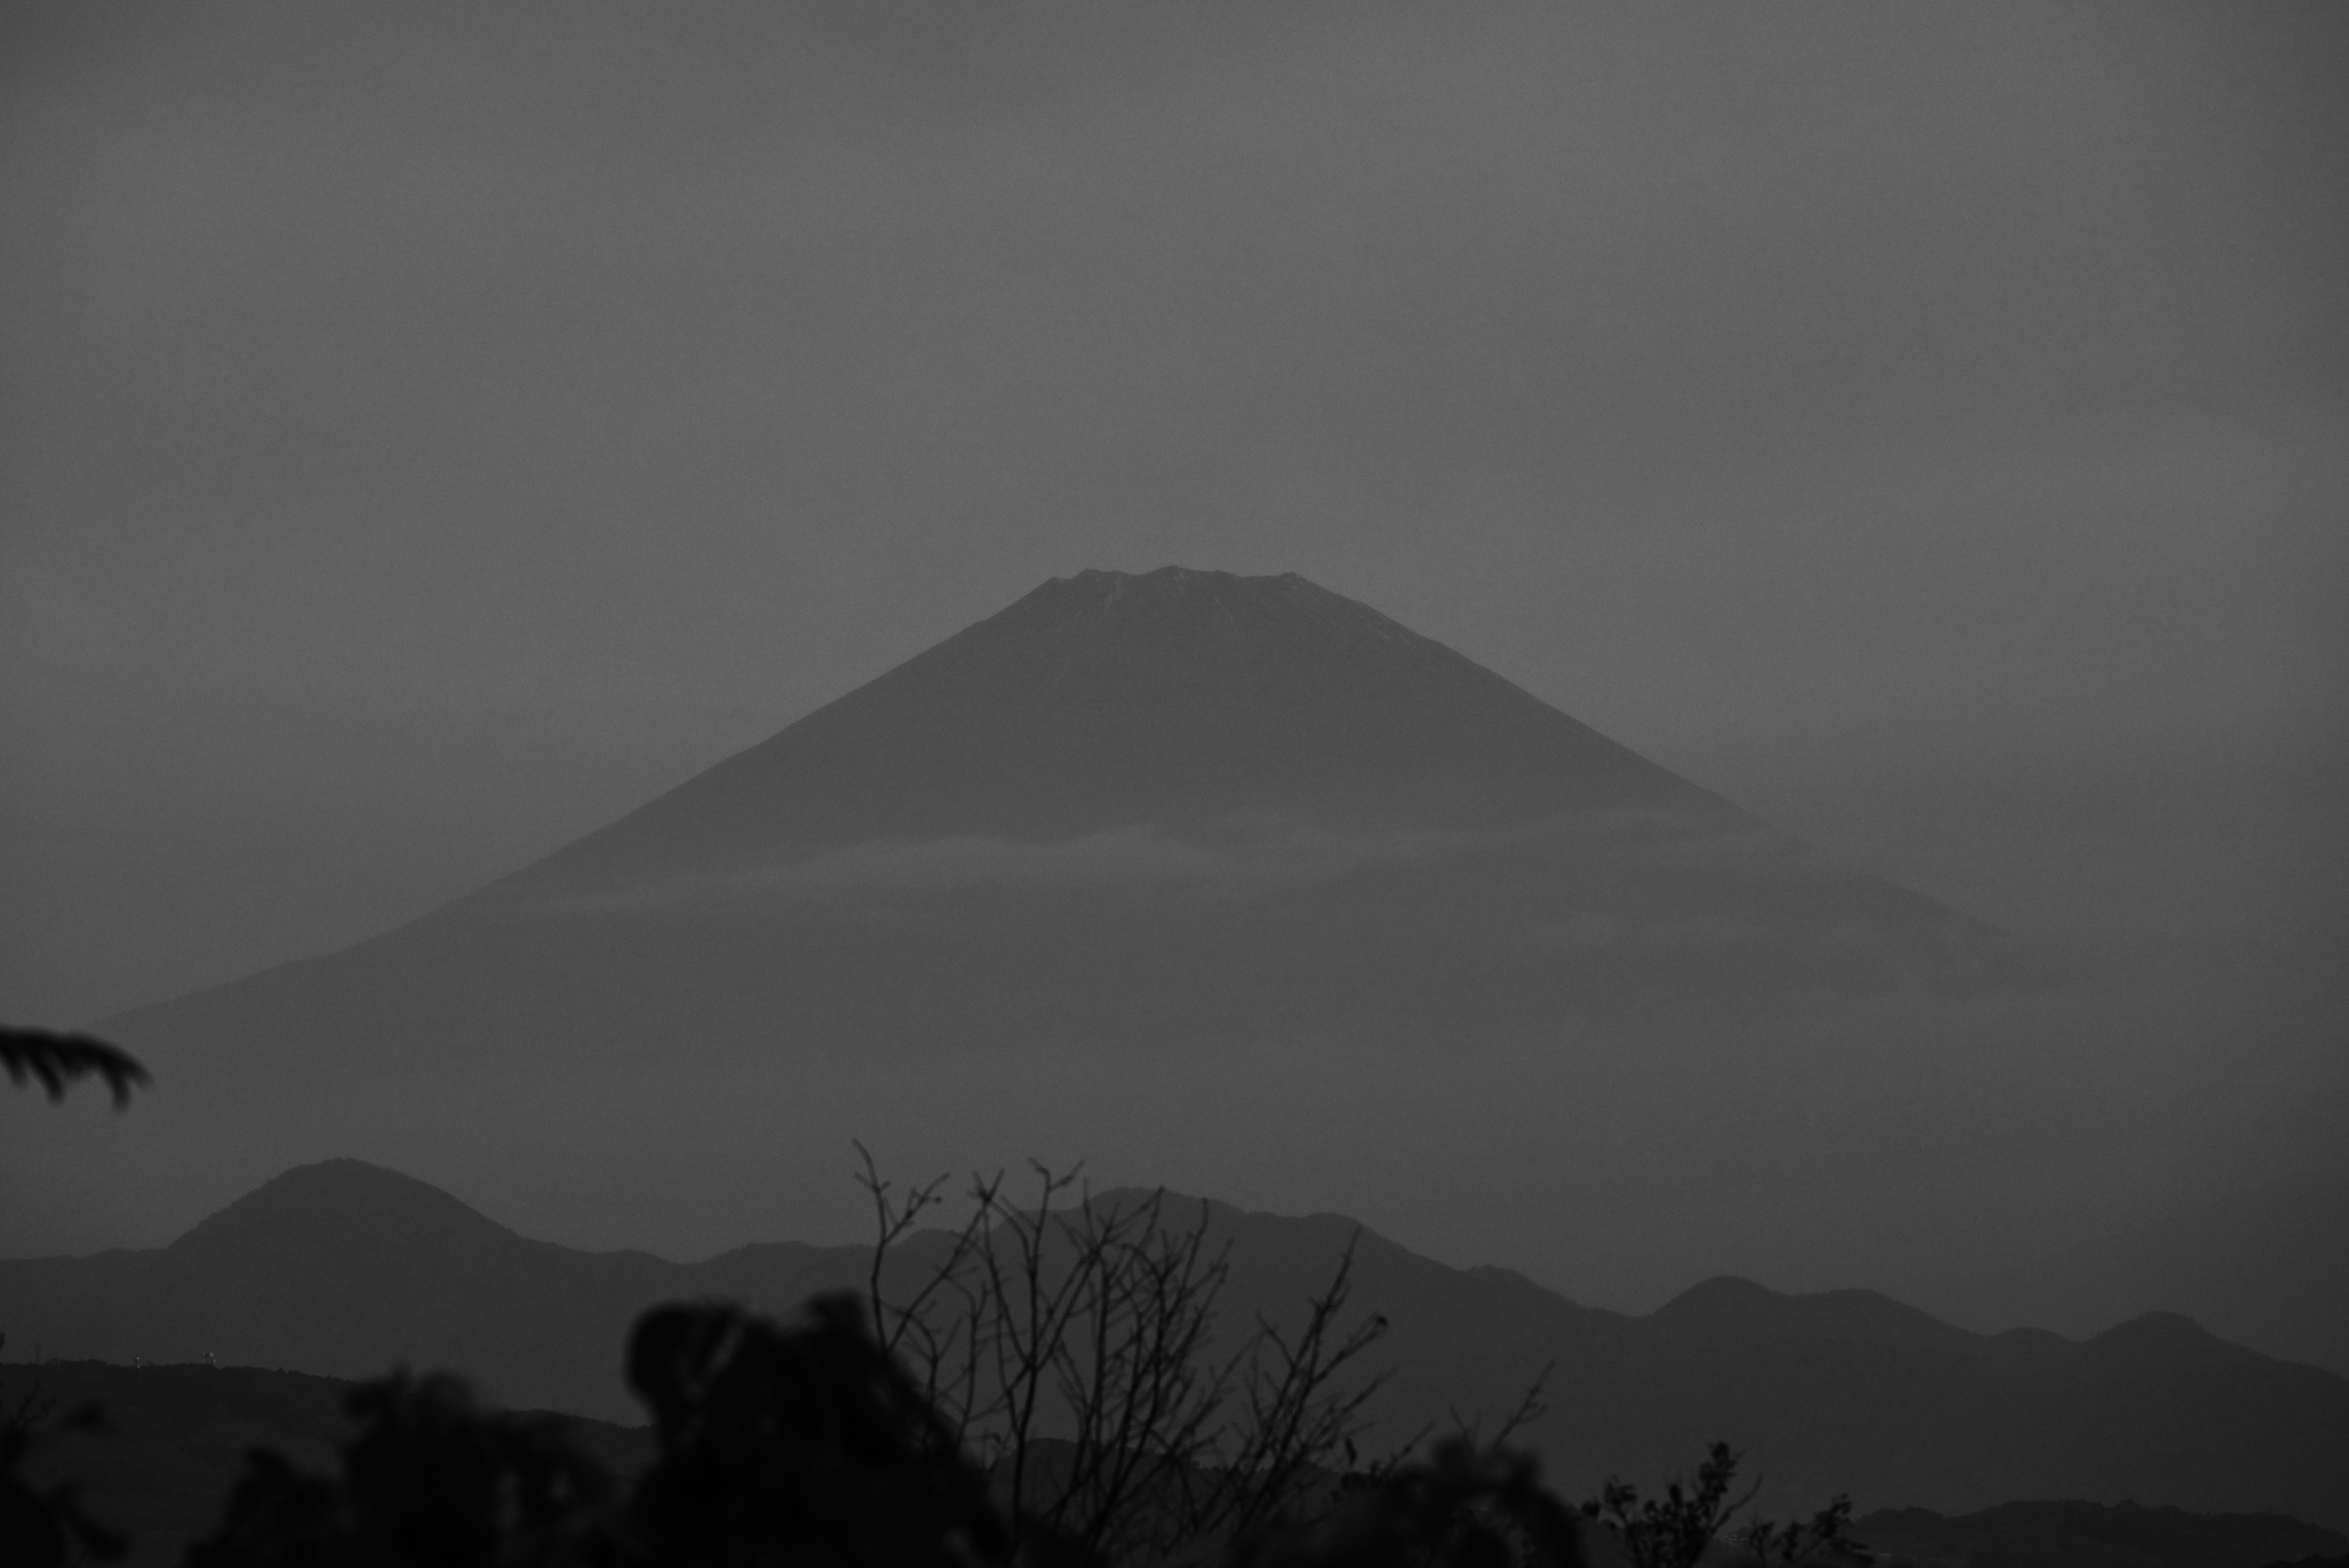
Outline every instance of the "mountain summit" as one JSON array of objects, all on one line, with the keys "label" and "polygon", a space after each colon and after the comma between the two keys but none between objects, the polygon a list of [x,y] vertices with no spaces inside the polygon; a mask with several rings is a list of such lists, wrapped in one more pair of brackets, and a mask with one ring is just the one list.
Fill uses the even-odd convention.
[{"label": "mountain summit", "polygon": [[1295,574],[1262,578],[1170,567],[1139,574],[1093,571],[1055,580],[523,874],[529,884],[692,868],[736,868],[849,844],[978,836],[1030,842],[1061,841],[1139,825],[1199,830],[1230,819],[1350,830],[1498,830],[1565,811],[1639,810],[1726,814],[1726,806],[1440,644]]}]

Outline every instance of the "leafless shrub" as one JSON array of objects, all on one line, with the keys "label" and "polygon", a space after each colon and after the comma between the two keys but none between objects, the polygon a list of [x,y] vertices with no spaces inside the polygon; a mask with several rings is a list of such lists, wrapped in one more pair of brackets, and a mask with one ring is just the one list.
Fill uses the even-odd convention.
[{"label": "leafless shrub", "polygon": [[1352,1245],[1290,1328],[1259,1315],[1234,1344],[1219,1341],[1216,1306],[1229,1274],[1229,1241],[1215,1242],[1204,1202],[1194,1223],[1172,1212],[1165,1193],[1121,1202],[1092,1198],[1073,1173],[1035,1167],[1032,1202],[1009,1198],[1000,1177],[973,1181],[968,1217],[945,1240],[943,1255],[901,1291],[891,1290],[892,1261],[925,1216],[944,1203],[944,1178],[896,1195],[859,1145],[877,1231],[868,1292],[875,1340],[906,1364],[963,1448],[995,1477],[1017,1542],[1089,1561],[1144,1561],[1207,1550],[1335,1495],[1335,1467],[1350,1460],[1363,1407],[1384,1379],[1358,1374],[1385,1320],[1350,1311]]}]

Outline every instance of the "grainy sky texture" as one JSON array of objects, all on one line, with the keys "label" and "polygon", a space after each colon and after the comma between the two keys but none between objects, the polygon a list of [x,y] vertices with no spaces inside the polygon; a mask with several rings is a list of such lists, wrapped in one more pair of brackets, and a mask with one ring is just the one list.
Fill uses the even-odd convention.
[{"label": "grainy sky texture", "polygon": [[2334,5],[1890,8],[988,7],[946,5],[179,5],[11,4],[0,35],[0,1003],[28,1020],[73,1022],[368,934],[548,849],[1061,573],[1165,563],[1300,573],[1454,645],[1620,739],[1864,863],[2034,934],[2307,945],[2340,914],[2344,573],[2349,575],[2349,13]]}]

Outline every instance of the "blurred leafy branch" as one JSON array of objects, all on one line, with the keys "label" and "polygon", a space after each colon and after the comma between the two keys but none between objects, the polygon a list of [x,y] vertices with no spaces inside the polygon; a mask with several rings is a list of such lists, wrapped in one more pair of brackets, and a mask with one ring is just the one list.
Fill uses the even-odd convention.
[{"label": "blurred leafy branch", "polygon": [[69,1084],[85,1077],[97,1076],[109,1087],[118,1111],[128,1107],[134,1088],[146,1087],[152,1079],[145,1067],[122,1048],[91,1036],[0,1025],[0,1062],[14,1083],[22,1088],[28,1078],[39,1082],[53,1102],[62,1101]]}]

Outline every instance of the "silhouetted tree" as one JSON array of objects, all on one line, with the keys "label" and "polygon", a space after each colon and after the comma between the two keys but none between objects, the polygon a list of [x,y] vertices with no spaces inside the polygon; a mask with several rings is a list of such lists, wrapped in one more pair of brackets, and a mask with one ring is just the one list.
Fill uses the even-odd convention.
[{"label": "silhouetted tree", "polygon": [[944,1258],[896,1300],[886,1286],[891,1251],[941,1199],[942,1179],[914,1188],[900,1202],[866,1158],[862,1180],[874,1203],[876,1242],[868,1288],[874,1336],[883,1349],[904,1358],[956,1440],[999,1480],[1015,1549],[1046,1542],[1091,1560],[1154,1559],[1237,1538],[1293,1511],[1317,1487],[1325,1491],[1382,1377],[1347,1375],[1385,1330],[1384,1319],[1349,1313],[1352,1246],[1290,1330],[1259,1316],[1233,1349],[1215,1353],[1216,1310],[1229,1271],[1228,1243],[1212,1247],[1206,1203],[1192,1224],[1169,1215],[1164,1193],[1115,1202],[1083,1198],[1075,1177],[1037,1166],[1033,1204],[1007,1200],[1000,1179],[973,1182],[969,1217],[952,1235]]},{"label": "silhouetted tree", "polygon": [[[838,1295],[811,1304],[804,1323],[784,1327],[721,1305],[667,1305],[640,1319],[628,1348],[628,1377],[654,1416],[656,1460],[625,1493],[555,1418],[482,1412],[452,1379],[398,1375],[355,1390],[347,1405],[357,1427],[336,1475],[306,1474],[273,1454],[253,1454],[219,1530],[191,1552],[188,1568],[761,1568],[771,1563],[824,1568],[1100,1568],[1129,1563],[1227,1563],[1242,1568],[1584,1568],[1592,1531],[1608,1532],[1637,1568],[1692,1568],[1721,1539],[1744,1499],[1732,1500],[1737,1456],[1716,1444],[1692,1491],[1675,1483],[1651,1501],[1619,1483],[1578,1511],[1541,1484],[1534,1458],[1506,1443],[1453,1437],[1428,1453],[1290,1497],[1318,1503],[1254,1518],[1219,1536],[1190,1535],[1165,1551],[1143,1531],[1102,1541],[1048,1526],[1041,1512],[1016,1534],[985,1469],[964,1450],[916,1378],[872,1336],[867,1304]],[[1825,1554],[1850,1562],[1842,1500],[1803,1527],[1751,1526],[1743,1559],[1778,1566]]]},{"label": "silhouetted tree", "polygon": [[93,1074],[107,1082],[118,1110],[127,1108],[134,1088],[148,1085],[151,1076],[139,1061],[119,1047],[94,1037],[0,1025],[0,1065],[5,1067],[13,1083],[22,1087],[29,1078],[39,1081],[53,1102],[61,1101],[70,1082]]},{"label": "silhouetted tree", "polygon": [[252,1452],[217,1532],[190,1550],[187,1568],[304,1568],[315,1564],[442,1564],[449,1568],[492,1568],[502,1564],[594,1562],[605,1511],[617,1491],[610,1477],[570,1441],[558,1418],[481,1411],[460,1381],[445,1375],[417,1377],[403,1372],[355,1388],[346,1401],[357,1432],[344,1449],[339,1476],[306,1475],[273,1452]]},{"label": "silhouetted tree", "polygon": [[1775,1525],[1766,1521],[1754,1522],[1739,1537],[1745,1552],[1764,1565],[1795,1564],[1818,1558],[1832,1562],[1861,1559],[1864,1551],[1849,1533],[1853,1506],[1848,1496],[1839,1495],[1806,1522]]},{"label": "silhouetted tree", "polygon": [[[1619,1555],[1639,1568],[1692,1568],[1707,1560],[1777,1567],[1812,1561],[1846,1564],[1866,1561],[1847,1532],[1850,1504],[1844,1498],[1799,1526],[1754,1522],[1733,1534],[1729,1527],[1753,1494],[1732,1500],[1739,1458],[1724,1444],[1713,1445],[1693,1490],[1671,1482],[1661,1499],[1640,1501],[1636,1489],[1610,1480],[1600,1498],[1573,1509],[1540,1482],[1535,1458],[1505,1440],[1481,1444],[1464,1435],[1445,1439],[1427,1458],[1398,1465],[1377,1476],[1350,1477],[1334,1509],[1305,1527],[1269,1532],[1234,1555],[1234,1568],[1578,1568],[1598,1557]],[[1594,1532],[1611,1539],[1614,1553],[1594,1552]]]},{"label": "silhouetted tree", "polygon": [[[102,1426],[102,1414],[95,1405],[80,1408],[59,1418],[36,1387],[9,1408],[0,1409],[0,1563],[42,1568],[88,1556],[104,1558],[120,1555],[123,1542],[80,1510],[71,1485],[36,1488],[24,1474],[37,1435],[47,1427],[89,1429]],[[52,1102],[61,1102],[70,1082],[94,1074],[109,1084],[118,1111],[128,1106],[133,1088],[150,1081],[145,1067],[119,1047],[92,1037],[0,1025],[0,1065],[19,1088],[31,1078],[43,1086]]]},{"label": "silhouetted tree", "polygon": [[454,1379],[398,1375],[355,1389],[347,1405],[357,1428],[335,1475],[306,1474],[273,1453],[253,1453],[218,1531],[191,1552],[188,1568],[301,1568],[346,1563],[402,1568],[738,1568],[788,1563],[842,1568],[976,1568],[1008,1562],[1007,1537],[981,1472],[966,1460],[905,1370],[871,1341],[862,1304],[843,1295],[811,1303],[806,1323],[787,1328],[721,1305],[666,1305],[639,1320],[627,1351],[628,1377],[653,1414],[657,1458],[626,1498],[607,1472],[579,1449],[558,1418],[483,1412]]},{"label": "silhouetted tree", "polygon": [[[1726,1443],[1714,1443],[1699,1470],[1692,1489],[1675,1480],[1668,1484],[1662,1498],[1642,1500],[1635,1487],[1609,1479],[1599,1498],[1583,1505],[1583,1513],[1612,1535],[1635,1568],[1688,1568],[1701,1561],[1755,1496],[1759,1485],[1733,1496],[1741,1459]],[[1764,1564],[1791,1564],[1816,1557],[1849,1557],[1855,1548],[1847,1532],[1852,1505],[1840,1496],[1806,1523],[1780,1526],[1764,1521],[1751,1522],[1735,1538],[1748,1558]]]},{"label": "silhouetted tree", "polygon": [[1533,1457],[1502,1443],[1480,1444],[1464,1435],[1444,1439],[1423,1460],[1399,1463],[1376,1474],[1348,1477],[1333,1506],[1319,1519],[1252,1532],[1230,1555],[1234,1568],[1578,1568],[1586,1563],[1581,1516],[1540,1484]]},{"label": "silhouetted tree", "polygon": [[872,1340],[863,1305],[848,1295],[812,1302],[805,1326],[786,1329],[724,1305],[667,1306],[651,1313],[638,1324],[628,1355],[629,1378],[653,1413],[659,1456],[637,1486],[629,1522],[646,1562],[720,1567],[781,1563],[942,1568],[1006,1561],[1009,1537],[988,1493],[986,1475],[961,1452],[950,1429],[899,1362]]},{"label": "silhouetted tree", "polygon": [[123,1540],[94,1521],[80,1508],[74,1486],[69,1481],[36,1486],[25,1472],[36,1436],[47,1430],[102,1429],[102,1416],[96,1405],[86,1405],[60,1415],[36,1382],[32,1389],[0,1408],[0,1563],[14,1568],[55,1568],[84,1559],[108,1560],[122,1555]]}]

